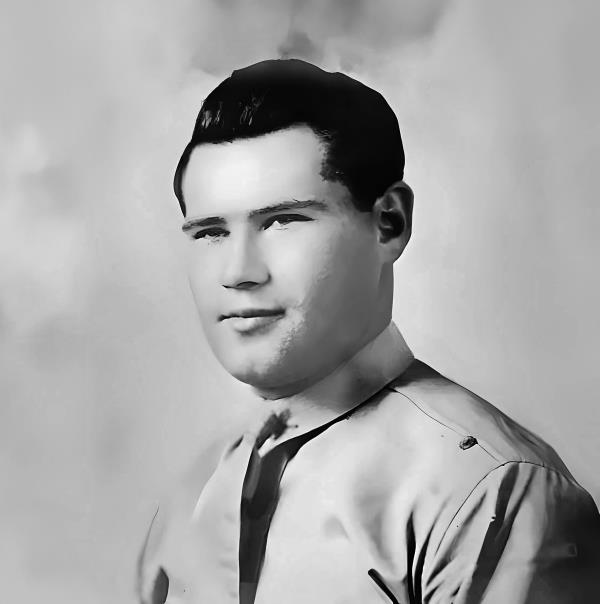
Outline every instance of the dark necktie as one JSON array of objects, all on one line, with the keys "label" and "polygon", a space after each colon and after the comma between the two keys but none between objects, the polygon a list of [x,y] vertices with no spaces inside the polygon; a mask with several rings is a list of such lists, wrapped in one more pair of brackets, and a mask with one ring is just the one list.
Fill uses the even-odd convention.
[{"label": "dark necktie", "polygon": [[[280,480],[287,464],[310,437],[306,434],[286,441],[276,446],[261,458],[258,449],[268,437],[278,433],[269,434],[268,428],[261,432],[253,449],[242,489],[240,539],[239,559],[240,579],[240,604],[252,604],[255,598],[256,590],[265,552],[268,532],[271,520],[277,504]],[[266,428],[270,423],[278,427],[285,419],[272,415],[267,422]]]},{"label": "dark necktie", "polygon": [[287,464],[296,454],[303,445],[323,432],[334,424],[349,417],[376,397],[377,393],[347,412],[312,430],[283,442],[272,449],[261,457],[257,451],[270,436],[279,436],[285,431],[287,416],[271,415],[258,436],[250,458],[242,489],[239,558],[240,586],[240,604],[253,604],[264,558],[269,528],[278,500],[280,481]]}]

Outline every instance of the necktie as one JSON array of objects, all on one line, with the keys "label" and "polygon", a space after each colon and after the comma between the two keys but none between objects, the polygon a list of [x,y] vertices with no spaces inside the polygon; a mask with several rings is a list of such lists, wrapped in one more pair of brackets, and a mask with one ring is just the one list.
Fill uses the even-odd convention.
[{"label": "necktie", "polygon": [[304,444],[322,433],[334,424],[349,417],[376,397],[381,390],[347,412],[312,430],[283,442],[272,449],[261,457],[257,450],[271,436],[277,437],[285,431],[288,415],[274,414],[270,416],[258,436],[252,451],[243,484],[241,501],[239,558],[240,604],[254,604],[255,597],[266,548],[269,527],[277,505],[280,481],[286,466]]},{"label": "necktie", "polygon": [[252,604],[255,598],[256,590],[265,552],[268,532],[271,520],[277,504],[280,481],[286,466],[306,440],[305,435],[291,439],[275,447],[262,458],[257,451],[269,436],[277,436],[285,430],[285,417],[273,415],[267,421],[264,428],[258,436],[250,458],[242,489],[239,560],[240,580],[240,604]]}]

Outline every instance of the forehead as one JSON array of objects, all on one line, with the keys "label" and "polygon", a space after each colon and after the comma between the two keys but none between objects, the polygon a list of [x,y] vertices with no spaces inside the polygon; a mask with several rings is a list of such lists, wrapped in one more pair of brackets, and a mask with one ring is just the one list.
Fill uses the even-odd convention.
[{"label": "forehead", "polygon": [[240,139],[225,143],[200,145],[193,150],[183,178],[182,189],[189,216],[214,212],[222,213],[247,211],[271,204],[292,199],[327,198],[341,185],[327,181],[320,176],[325,150],[319,138],[307,127],[295,127],[249,139]]}]

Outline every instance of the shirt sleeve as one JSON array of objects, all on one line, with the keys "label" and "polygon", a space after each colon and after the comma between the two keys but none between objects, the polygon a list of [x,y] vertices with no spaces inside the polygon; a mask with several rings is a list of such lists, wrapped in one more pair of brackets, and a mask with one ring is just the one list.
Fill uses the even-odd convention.
[{"label": "shirt sleeve", "polygon": [[461,506],[448,527],[424,576],[423,601],[432,604],[507,604],[576,604],[600,601],[600,516],[591,496],[569,477],[546,467],[526,462],[509,462],[495,469],[479,482]]}]

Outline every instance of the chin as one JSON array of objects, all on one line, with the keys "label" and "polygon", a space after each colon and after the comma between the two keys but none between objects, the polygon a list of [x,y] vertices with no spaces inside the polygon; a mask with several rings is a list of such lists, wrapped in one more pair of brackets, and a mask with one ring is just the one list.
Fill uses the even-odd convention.
[{"label": "chin", "polygon": [[298,366],[295,367],[296,371],[291,370],[290,363],[286,363],[285,359],[261,359],[256,357],[251,359],[246,358],[242,359],[221,358],[220,361],[224,368],[232,377],[257,389],[263,391],[269,391],[280,390],[292,382],[296,382],[299,378],[298,373]]},{"label": "chin", "polygon": [[230,366],[224,363],[224,367],[229,374],[236,379],[251,386],[261,389],[275,387],[280,380],[281,376],[281,371],[272,368],[264,367],[258,367],[254,364]]}]

